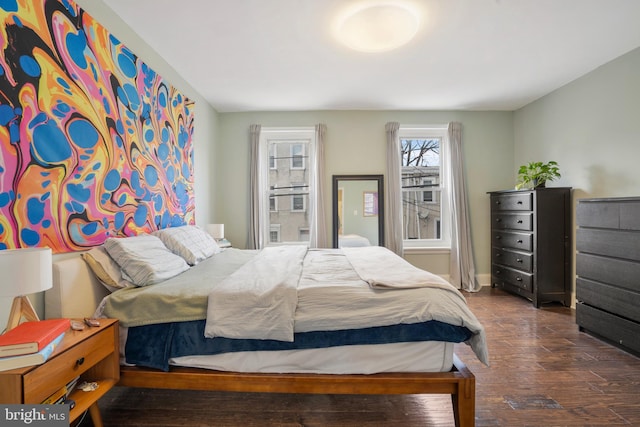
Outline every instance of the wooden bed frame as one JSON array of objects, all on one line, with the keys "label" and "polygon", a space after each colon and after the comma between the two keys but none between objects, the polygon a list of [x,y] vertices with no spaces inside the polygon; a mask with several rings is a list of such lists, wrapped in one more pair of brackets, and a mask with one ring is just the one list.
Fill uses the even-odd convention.
[{"label": "wooden bed frame", "polygon": [[[171,367],[169,372],[144,368],[121,366],[119,385],[128,387],[239,392],[331,394],[451,394],[456,427],[475,426],[475,377],[454,353],[452,370],[448,372],[432,373],[385,373],[365,375],[296,374],[273,374],[225,372],[198,368]],[[45,293],[45,317],[50,318],[56,317],[75,318],[90,317],[106,292],[104,288],[91,273],[83,260],[79,256],[55,262],[53,269],[53,288]]]},{"label": "wooden bed frame", "polygon": [[436,373],[391,373],[364,375],[294,374],[270,374],[225,372],[196,368],[171,367],[169,373],[145,368],[121,366],[119,385],[133,387],[217,391],[274,393],[339,394],[451,394],[455,423],[459,427],[470,427],[475,425],[475,377],[454,353],[454,366],[450,372]]}]

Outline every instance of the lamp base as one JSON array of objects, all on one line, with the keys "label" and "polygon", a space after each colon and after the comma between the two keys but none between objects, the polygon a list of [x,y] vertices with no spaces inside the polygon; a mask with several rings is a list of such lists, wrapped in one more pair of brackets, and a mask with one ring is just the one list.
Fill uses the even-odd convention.
[{"label": "lamp base", "polygon": [[40,320],[33,306],[29,300],[26,296],[19,296],[14,298],[11,309],[8,322],[7,321],[6,332],[14,328],[20,324],[23,317],[25,321],[38,321]]}]

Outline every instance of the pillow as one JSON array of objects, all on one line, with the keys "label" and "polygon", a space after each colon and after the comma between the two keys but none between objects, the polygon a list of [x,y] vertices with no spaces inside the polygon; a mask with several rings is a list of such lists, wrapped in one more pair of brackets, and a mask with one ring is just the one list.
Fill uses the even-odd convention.
[{"label": "pillow", "polygon": [[140,235],[135,237],[117,238],[109,238],[104,242],[104,246],[108,253],[118,264],[136,286],[145,286],[155,284],[175,276],[187,270],[189,266],[184,260],[167,249],[159,238],[151,235]]},{"label": "pillow", "polygon": [[127,287],[133,287],[134,285],[123,277],[120,267],[109,255],[104,247],[99,246],[81,254],[82,259],[86,262],[94,274],[99,280],[110,292]]},{"label": "pillow", "polygon": [[196,226],[188,225],[176,227],[168,228],[153,232],[152,234],[160,239],[171,252],[181,257],[190,265],[195,265],[199,262],[221,251],[221,250],[213,237],[205,231]]}]

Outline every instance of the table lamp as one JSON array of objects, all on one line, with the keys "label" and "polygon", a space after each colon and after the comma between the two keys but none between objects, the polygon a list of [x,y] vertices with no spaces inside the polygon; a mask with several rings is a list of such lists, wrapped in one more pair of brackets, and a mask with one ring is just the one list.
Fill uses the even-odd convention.
[{"label": "table lamp", "polygon": [[26,321],[39,321],[38,315],[26,295],[44,291],[52,287],[52,252],[50,248],[23,248],[21,249],[14,249],[0,250],[0,296],[9,297],[14,297],[6,329],[7,331],[21,324],[22,317]]},{"label": "table lamp", "polygon": [[206,231],[217,241],[224,239],[224,224],[208,224],[206,227]]}]

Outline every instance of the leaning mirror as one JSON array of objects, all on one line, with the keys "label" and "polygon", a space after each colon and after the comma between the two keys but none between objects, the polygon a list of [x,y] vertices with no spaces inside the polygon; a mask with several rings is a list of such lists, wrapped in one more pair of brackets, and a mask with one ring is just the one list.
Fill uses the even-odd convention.
[{"label": "leaning mirror", "polygon": [[384,200],[383,175],[333,175],[333,222],[333,248],[359,246],[384,246]]}]

